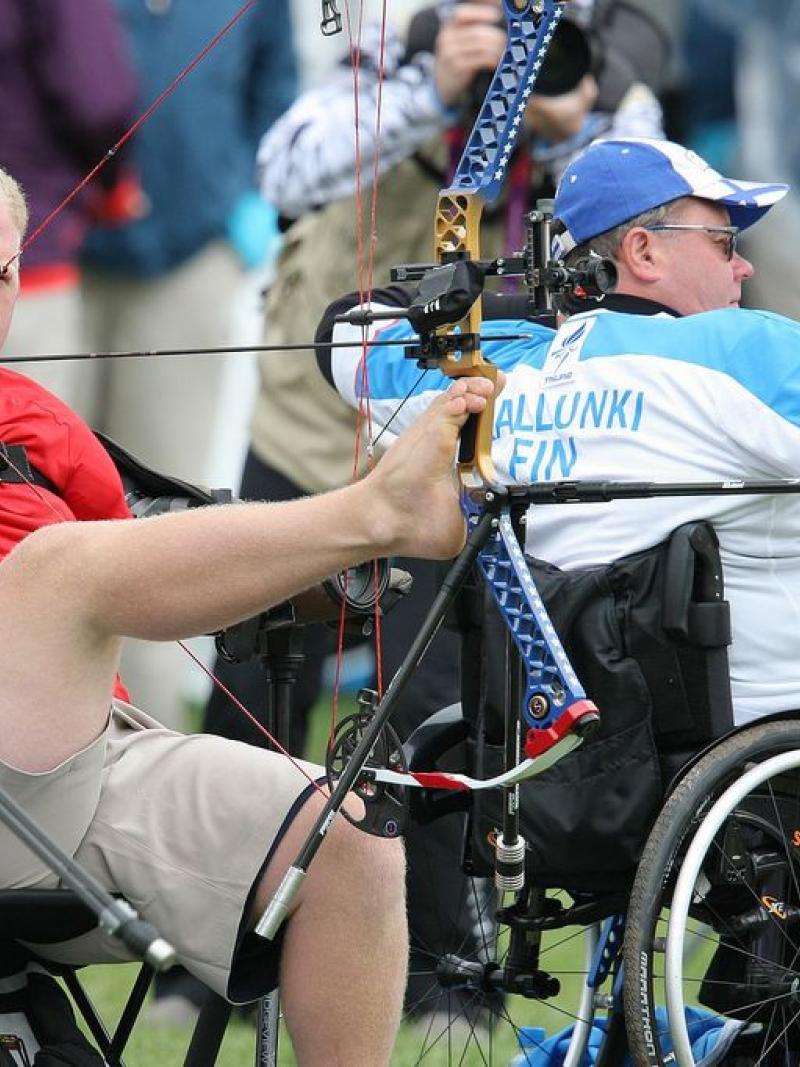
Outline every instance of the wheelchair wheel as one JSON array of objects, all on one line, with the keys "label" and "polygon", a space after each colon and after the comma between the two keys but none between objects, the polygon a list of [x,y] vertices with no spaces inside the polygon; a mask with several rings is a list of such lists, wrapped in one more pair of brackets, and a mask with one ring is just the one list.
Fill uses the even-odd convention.
[{"label": "wheelchair wheel", "polygon": [[[406,846],[409,880],[410,972],[403,1025],[391,1067],[462,1065],[466,1067],[552,1062],[565,1067],[583,1067],[591,1023],[612,1006],[611,988],[621,963],[618,931],[604,934],[605,962],[595,989],[586,985],[600,935],[600,921],[626,903],[623,893],[599,901],[587,896],[576,909],[576,900],[565,892],[530,890],[512,913],[501,908],[512,904],[510,895],[501,901],[490,878],[474,876],[467,841],[468,802],[424,792],[412,795]],[[461,770],[471,765],[465,747],[468,728],[457,705],[442,710],[420,727],[404,745],[409,765],[418,769]],[[616,997],[620,1010],[610,1014],[609,1037],[601,1043],[612,1052],[598,1067],[618,1067],[625,1057],[613,1054],[616,1040],[625,1039],[620,996]],[[548,1057],[542,1050],[548,1039],[571,1027],[575,1034],[562,1041],[558,1053]]]},{"label": "wheelchair wheel", "polygon": [[[515,935],[525,941],[525,963],[517,968],[511,966],[512,934],[509,926],[495,918],[502,903],[489,879],[465,876],[455,896],[452,885],[431,884],[424,930],[420,931],[418,914],[412,907],[410,917],[412,941],[411,970],[404,1023],[392,1067],[463,1065],[516,1065],[550,1063],[543,1050],[548,1039],[572,1026],[574,1035],[564,1040],[551,1062],[575,1067],[586,1062],[583,1056],[596,1011],[610,1007],[613,972],[597,990],[585,986],[600,932],[600,924],[557,926],[558,919],[540,937],[524,930]],[[574,904],[571,897],[557,892],[532,890],[526,906],[526,916],[551,919]],[[422,864],[418,846],[410,851],[410,863]],[[615,1022],[624,1041],[621,1010]],[[607,1059],[607,1067],[618,1067],[621,1059]]]},{"label": "wheelchair wheel", "polygon": [[[454,939],[451,953],[431,953],[427,963],[418,956],[411,980],[426,982],[427,990],[416,1003],[408,1004],[401,1047],[414,1051],[393,1057],[393,1067],[421,1064],[440,1065],[516,1065],[553,1063],[573,1067],[587,1063],[583,1057],[598,1008],[610,1008],[612,975],[603,989],[588,989],[587,979],[599,934],[600,925],[564,927],[544,935],[537,953],[538,967],[516,971],[509,967],[512,932],[493,919],[497,903],[491,888],[476,885],[470,910],[477,915],[482,940],[480,950],[467,952],[465,944]],[[574,1034],[563,1039],[558,1049],[546,1054],[547,1042],[570,1027]],[[553,907],[557,897],[548,894],[542,908]],[[622,1013],[616,1020],[624,1040]],[[609,1067],[622,1061],[610,1058]]]},{"label": "wheelchair wheel", "polygon": [[715,1029],[719,1051],[731,1042],[719,1062],[734,1067],[796,1067],[800,1062],[800,722],[787,719],[753,726],[721,742],[693,766],[671,794],[648,839],[633,888],[625,937],[625,1013],[634,1063],[647,1067],[677,1062],[682,1067],[694,1065],[715,1042],[702,1034]]}]

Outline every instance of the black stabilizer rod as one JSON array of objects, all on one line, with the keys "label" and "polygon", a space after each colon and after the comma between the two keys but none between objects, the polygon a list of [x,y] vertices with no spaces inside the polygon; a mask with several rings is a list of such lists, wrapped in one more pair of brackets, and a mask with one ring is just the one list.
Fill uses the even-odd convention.
[{"label": "black stabilizer rod", "polygon": [[268,941],[274,938],[289,913],[309,867],[345,797],[358,778],[383,728],[387,723],[399,695],[408,679],[414,672],[440,627],[451,603],[491,534],[496,519],[494,511],[486,509],[468,535],[466,544],[451,566],[423,623],[403,663],[393,678],[335,787],[292,866],[287,871],[275,895],[267,906],[254,931]]},{"label": "black stabilizer rod", "polygon": [[800,478],[776,480],[730,480],[714,482],[687,482],[661,483],[638,481],[625,482],[613,481],[563,481],[535,483],[506,487],[509,499],[525,501],[535,505],[605,502],[621,499],[633,499],[667,497],[723,495],[758,495],[800,493]]}]

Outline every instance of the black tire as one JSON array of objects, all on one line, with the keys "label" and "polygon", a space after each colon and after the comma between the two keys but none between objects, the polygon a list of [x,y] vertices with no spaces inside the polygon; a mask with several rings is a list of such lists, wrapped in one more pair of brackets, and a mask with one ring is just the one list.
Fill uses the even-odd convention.
[{"label": "black tire", "polygon": [[[800,1003],[791,988],[800,988],[800,885],[795,829],[800,828],[800,769],[775,777],[758,786],[732,807],[705,854],[687,916],[674,916],[695,940],[695,959],[682,968],[684,1001],[746,1024],[725,1062],[733,1067],[786,1067],[800,1063]],[[631,1054],[639,1067],[661,1067],[670,1048],[670,1037],[658,1010],[663,1002],[663,945],[675,881],[688,848],[713,804],[749,768],[779,754],[800,750],[800,720],[786,719],[754,725],[724,740],[694,765],[671,793],[654,826],[643,851],[631,896],[625,936],[625,1011]],[[783,903],[797,909],[789,920],[770,915],[761,903],[771,883],[783,883]]]}]

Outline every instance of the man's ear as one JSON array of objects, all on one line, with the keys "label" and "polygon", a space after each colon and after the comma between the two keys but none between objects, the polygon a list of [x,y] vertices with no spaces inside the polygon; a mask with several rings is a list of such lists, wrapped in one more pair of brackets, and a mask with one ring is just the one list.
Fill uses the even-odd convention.
[{"label": "man's ear", "polygon": [[651,282],[659,280],[662,274],[657,244],[652,233],[641,226],[637,226],[626,232],[616,254],[616,261],[635,279],[642,282]]}]

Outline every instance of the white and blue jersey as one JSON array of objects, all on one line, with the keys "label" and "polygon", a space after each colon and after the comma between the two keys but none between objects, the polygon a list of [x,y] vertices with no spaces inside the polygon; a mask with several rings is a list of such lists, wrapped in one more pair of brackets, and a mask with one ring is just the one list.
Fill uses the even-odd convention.
[{"label": "white and blue jersey", "polygon": [[[508,384],[496,403],[493,460],[501,480],[519,483],[565,479],[670,482],[763,480],[800,477],[800,325],[776,315],[733,308],[680,318],[665,314],[642,316],[597,309],[574,316],[556,333],[521,320],[485,324],[485,333],[529,333],[530,340],[486,343],[483,353],[506,371]],[[656,544],[683,522],[704,517],[714,524],[719,538],[734,635],[729,655],[736,721],[800,707],[800,494],[662,498],[534,508],[527,525],[527,552],[567,569],[600,564]],[[390,419],[421,373],[400,347],[372,347],[367,366],[373,419],[381,425]],[[437,372],[428,372],[390,426],[398,434],[448,382]],[[332,353],[332,376],[342,396],[356,403],[355,372],[361,346]],[[384,328],[379,337],[389,340],[410,335],[406,322]],[[353,335],[351,326],[336,327],[336,341]]]}]

